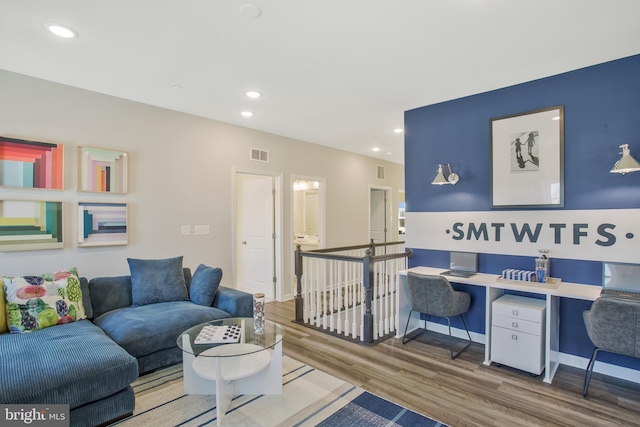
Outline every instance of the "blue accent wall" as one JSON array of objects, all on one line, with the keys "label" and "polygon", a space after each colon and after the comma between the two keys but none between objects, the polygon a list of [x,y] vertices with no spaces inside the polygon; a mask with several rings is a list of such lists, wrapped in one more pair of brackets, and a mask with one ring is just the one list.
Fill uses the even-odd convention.
[{"label": "blue accent wall", "polygon": [[[564,210],[622,209],[640,208],[640,172],[623,175],[608,172],[620,156],[620,145],[629,144],[632,156],[640,160],[640,55],[625,58],[489,92],[419,108],[405,112],[405,183],[407,212],[491,211],[490,182],[490,119],[560,105],[564,106]],[[591,302],[562,298],[560,306],[560,352],[589,358],[593,349],[584,326],[582,312],[590,307]],[[602,262],[552,258],[552,275],[568,282],[602,285]],[[499,274],[505,268],[533,269],[534,253],[531,257],[479,254],[479,268],[481,272]],[[453,285],[458,289],[470,291],[473,299],[469,322],[473,331],[484,333],[484,293],[471,286]],[[448,268],[448,251],[415,250],[409,266],[425,265]],[[454,186],[431,186],[439,163],[450,163],[452,170],[460,176],[460,182]],[[640,370],[640,360],[602,353],[597,359]],[[640,246],[636,262],[640,263]]]}]

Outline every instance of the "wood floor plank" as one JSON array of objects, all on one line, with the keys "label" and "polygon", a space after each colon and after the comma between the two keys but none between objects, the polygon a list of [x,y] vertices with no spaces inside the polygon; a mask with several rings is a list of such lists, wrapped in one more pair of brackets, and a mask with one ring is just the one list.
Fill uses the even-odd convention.
[{"label": "wood floor plank", "polygon": [[[593,374],[588,398],[582,398],[584,370],[560,365],[552,384],[543,383],[542,379],[511,368],[484,365],[484,346],[475,342],[455,360],[450,360],[448,336],[429,332],[406,344],[395,338],[390,338],[373,346],[355,343],[293,322],[295,315],[293,301],[267,303],[266,316],[286,328],[283,349],[287,355],[377,395],[454,427],[474,426],[521,427],[536,426],[640,426],[640,385],[599,374]],[[461,341],[456,341],[454,349],[461,348]]]}]

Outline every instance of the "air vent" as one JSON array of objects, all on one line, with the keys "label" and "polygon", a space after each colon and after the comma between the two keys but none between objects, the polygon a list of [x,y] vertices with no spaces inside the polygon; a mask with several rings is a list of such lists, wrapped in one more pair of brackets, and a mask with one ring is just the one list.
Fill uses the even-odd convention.
[{"label": "air vent", "polygon": [[259,161],[264,162],[269,162],[269,152],[265,150],[255,149],[257,148],[251,148],[250,156],[251,160]]},{"label": "air vent", "polygon": [[377,165],[377,179],[384,180],[385,178],[385,167],[380,165]]}]

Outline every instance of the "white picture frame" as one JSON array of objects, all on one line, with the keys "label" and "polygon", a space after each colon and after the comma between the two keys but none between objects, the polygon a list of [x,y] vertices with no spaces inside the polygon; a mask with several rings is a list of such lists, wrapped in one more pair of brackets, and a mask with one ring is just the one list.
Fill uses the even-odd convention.
[{"label": "white picture frame", "polygon": [[491,195],[493,208],[551,208],[564,208],[564,137],[564,116],[563,105],[490,119]]}]

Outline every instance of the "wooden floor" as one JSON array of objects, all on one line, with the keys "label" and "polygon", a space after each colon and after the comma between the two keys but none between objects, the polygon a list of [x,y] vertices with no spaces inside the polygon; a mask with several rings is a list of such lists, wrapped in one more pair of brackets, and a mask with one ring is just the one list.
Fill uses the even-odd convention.
[{"label": "wooden floor", "polygon": [[545,384],[542,379],[510,368],[484,365],[484,345],[475,343],[454,360],[449,359],[448,336],[429,332],[404,345],[400,340],[393,337],[373,346],[358,344],[294,323],[294,301],[267,303],[266,317],[286,327],[283,350],[286,355],[333,375],[375,394],[446,424],[455,426],[640,426],[640,385],[594,373],[587,398],[582,397],[584,370],[560,365],[552,384]]}]

